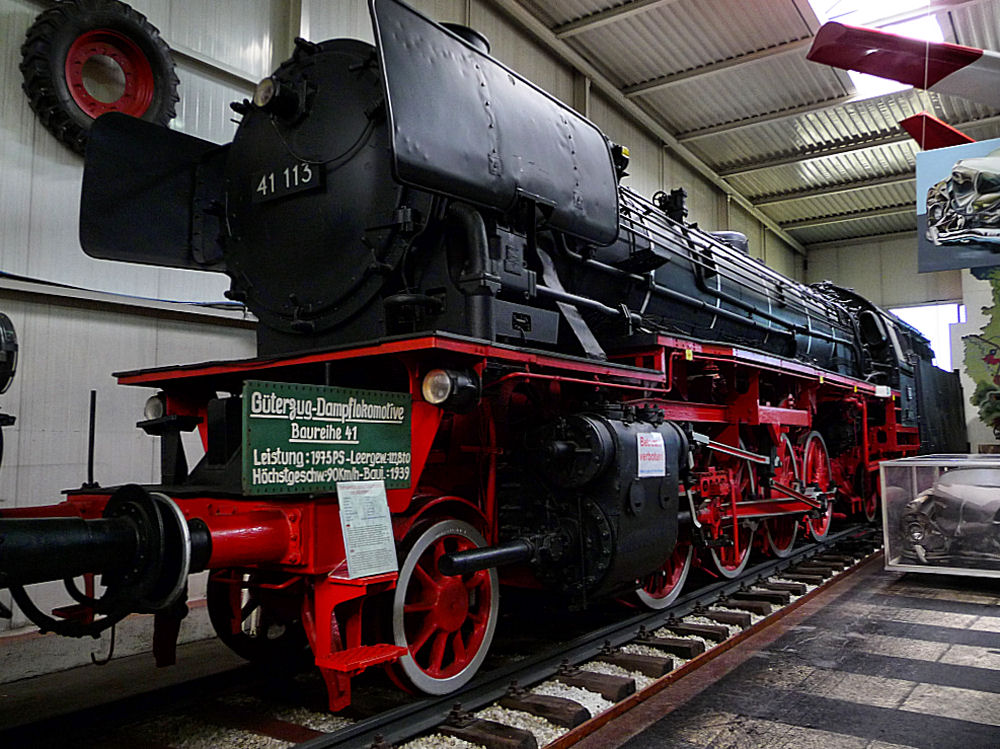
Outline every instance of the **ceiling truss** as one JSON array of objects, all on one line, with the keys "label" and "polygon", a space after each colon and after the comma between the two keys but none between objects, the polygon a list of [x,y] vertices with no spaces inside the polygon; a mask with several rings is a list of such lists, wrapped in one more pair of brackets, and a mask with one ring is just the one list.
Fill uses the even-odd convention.
[{"label": "ceiling truss", "polygon": [[[799,232],[825,225],[848,242],[884,218],[893,219],[884,225],[887,233],[898,231],[898,215],[917,210],[915,203],[899,204],[900,187],[914,182],[912,149],[898,148],[909,139],[891,115],[921,103],[934,109],[932,113],[959,129],[973,127],[979,137],[1000,137],[1000,113],[977,104],[940,96],[900,97],[898,101],[859,107],[846,73],[801,61],[819,24],[807,0],[774,0],[767,19],[759,19],[759,4],[736,0],[553,0],[544,4],[547,21],[540,20],[543,0],[490,0],[660,141],[663,145],[797,251],[806,251]],[[967,28],[1000,26],[1000,0],[929,0],[927,6],[892,17],[893,24],[934,13],[950,38],[954,29],[963,29],[961,43],[989,48],[990,32],[984,31],[982,40]],[[684,119],[684,131],[672,126],[671,113],[692,95],[693,84],[704,89],[705,102],[728,91],[729,122],[712,121],[710,108]],[[779,168],[837,156],[828,169],[803,171],[800,184],[776,184]],[[755,86],[779,86],[788,76],[799,76],[780,106],[761,113],[761,100],[773,105],[777,97],[755,96]],[[651,37],[661,40],[671,62],[656,70],[649,63],[664,55],[645,41]],[[711,49],[716,61],[706,63],[702,51],[685,65],[680,51]],[[746,113],[733,121],[733,95]],[[858,209],[843,213],[845,203],[857,202]],[[615,33],[588,33],[611,27]],[[868,176],[876,162],[879,176]],[[631,70],[644,72],[639,81]],[[815,78],[815,96],[809,93]]]}]

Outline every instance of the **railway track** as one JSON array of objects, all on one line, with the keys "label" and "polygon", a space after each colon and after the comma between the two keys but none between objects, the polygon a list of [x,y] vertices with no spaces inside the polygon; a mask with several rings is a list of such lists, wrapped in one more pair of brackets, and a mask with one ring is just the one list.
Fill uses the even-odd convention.
[{"label": "railway track", "polygon": [[[793,607],[798,600],[836,575],[855,566],[873,553],[881,540],[872,529],[860,525],[830,534],[823,542],[803,546],[786,558],[766,561],[749,569],[737,579],[717,581],[683,596],[666,609],[638,614],[550,647],[531,658],[480,675],[461,690],[439,699],[424,699],[393,709],[299,745],[298,749],[338,749],[402,745],[420,735],[435,735],[425,746],[441,745],[439,736],[450,736],[483,746],[528,749],[538,746],[565,747],[702,663],[733,646],[780,611]],[[565,695],[581,689],[600,696],[604,710],[597,714],[569,696],[552,696],[554,682],[563,685]],[[511,722],[525,723],[524,714],[543,719],[532,721],[534,733]]]},{"label": "railway track", "polygon": [[[557,634],[531,643],[528,654],[503,657],[461,690],[441,698],[412,698],[392,690],[359,691],[351,719],[314,709],[322,698],[308,678],[283,681],[284,704],[272,705],[275,684],[248,666],[235,672],[111,704],[85,714],[86,724],[105,727],[82,740],[81,746],[123,746],[140,736],[144,745],[189,748],[222,746],[322,748],[479,746],[518,749],[567,746],[737,643],[796,605],[806,594],[870,555],[880,539],[870,528],[858,526],[831,533],[824,542],[801,546],[788,558],[768,560],[748,569],[738,579],[714,581],[683,596],[666,609],[617,617],[561,638]],[[26,725],[6,734],[3,744],[39,746],[39,737],[49,736],[53,745],[60,743],[60,718],[36,726]]]}]

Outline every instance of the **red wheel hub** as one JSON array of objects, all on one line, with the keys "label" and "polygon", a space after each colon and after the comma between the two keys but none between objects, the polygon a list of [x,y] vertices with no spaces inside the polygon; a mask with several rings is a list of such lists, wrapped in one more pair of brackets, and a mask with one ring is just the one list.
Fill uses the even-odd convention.
[{"label": "red wheel hub", "polygon": [[[149,108],[154,96],[155,84],[153,72],[148,58],[134,41],[121,33],[108,29],[96,29],[82,33],[72,44],[67,54],[65,65],[65,77],[70,94],[77,105],[88,115],[94,118],[108,112],[120,112],[140,118]],[[124,90],[115,101],[106,102],[94,97],[87,89],[84,67],[88,61],[99,56],[109,58],[120,68],[124,78]]]},{"label": "red wheel hub", "polygon": [[410,654],[423,671],[435,678],[446,678],[465,669],[479,651],[487,630],[490,611],[491,585],[489,573],[482,571],[466,576],[445,576],[438,570],[438,561],[444,553],[474,548],[474,544],[462,536],[445,536],[435,540],[416,563],[409,581],[403,608]]},{"label": "red wheel hub", "polygon": [[460,578],[452,578],[443,580],[441,585],[437,592],[437,598],[435,609],[438,613],[438,625],[443,631],[453,632],[459,629],[464,622],[469,612],[469,594]]}]

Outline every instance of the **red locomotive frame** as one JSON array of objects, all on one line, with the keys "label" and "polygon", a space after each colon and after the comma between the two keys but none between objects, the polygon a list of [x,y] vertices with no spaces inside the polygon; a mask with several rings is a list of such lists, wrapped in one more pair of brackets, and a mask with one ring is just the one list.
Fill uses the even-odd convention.
[{"label": "red locomotive frame", "polygon": [[[498,581],[496,569],[455,576],[442,575],[435,562],[443,553],[482,545],[466,529],[471,527],[490,546],[500,537],[496,471],[519,413],[539,407],[554,414],[570,413],[587,397],[660,409],[666,420],[691,425],[692,448],[687,482],[681,485],[681,510],[688,518],[676,547],[664,549],[663,567],[635,586],[640,602],[662,608],[677,595],[693,562],[725,577],[738,575],[754,547],[776,555],[789,553],[799,531],[825,536],[833,517],[854,514],[875,517],[878,461],[915,454],[920,443],[917,428],[899,425],[898,392],[751,350],[662,336],[601,362],[438,334],[305,355],[157,369],[119,374],[121,384],[159,388],[166,395],[167,413],[200,417],[201,444],[208,448],[207,404],[217,391],[237,392],[245,379],[319,383],[343,366],[355,372],[399,371],[399,390],[411,393],[412,488],[386,490],[402,572],[358,579],[347,579],[338,505],[333,495],[268,498],[179,493],[172,498],[187,520],[201,519],[211,536],[209,610],[220,637],[247,658],[284,657],[307,642],[328,686],[330,709],[339,711],[350,703],[350,677],[378,663],[402,672],[402,679],[426,691],[447,693],[454,675],[478,666],[492,636]],[[444,366],[461,367],[483,378],[480,404],[469,414],[450,413],[421,397],[421,380],[428,371]],[[79,489],[58,506],[5,511],[4,517],[102,516],[111,492]],[[857,438],[831,456],[813,424],[822,404],[834,404]],[[179,618],[158,615],[154,649],[160,663],[171,663]],[[55,612],[62,617],[93,620],[95,610],[84,602]],[[525,568],[507,568],[502,577],[514,584],[532,584]],[[525,387],[538,395],[533,405],[523,401]],[[389,614],[399,627],[385,634]]]}]

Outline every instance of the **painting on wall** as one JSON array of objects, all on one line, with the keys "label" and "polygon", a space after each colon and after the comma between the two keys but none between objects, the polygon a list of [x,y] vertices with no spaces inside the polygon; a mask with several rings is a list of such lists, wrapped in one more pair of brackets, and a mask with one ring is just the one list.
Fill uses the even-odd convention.
[{"label": "painting on wall", "polygon": [[970,398],[971,404],[977,408],[980,420],[993,430],[994,435],[1000,440],[1000,313],[1000,267],[975,270],[974,275],[981,279],[989,281],[992,292],[992,307],[982,309],[987,321],[978,334],[964,336],[964,364],[966,372],[976,385]]},{"label": "painting on wall", "polygon": [[982,268],[1000,264],[1000,138],[917,153],[916,161],[918,244],[918,270],[925,272],[962,268]]}]

